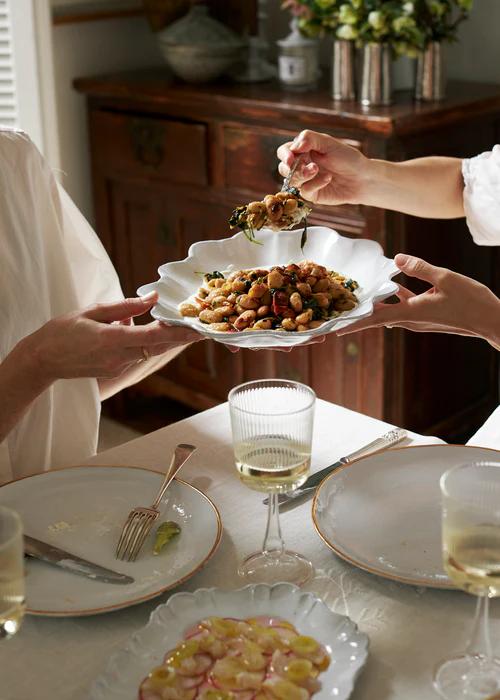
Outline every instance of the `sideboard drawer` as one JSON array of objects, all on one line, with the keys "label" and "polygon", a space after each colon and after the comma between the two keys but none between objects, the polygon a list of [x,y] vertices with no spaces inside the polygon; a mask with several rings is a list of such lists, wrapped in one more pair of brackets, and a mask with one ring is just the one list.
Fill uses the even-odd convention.
[{"label": "sideboard drawer", "polygon": [[96,165],[107,173],[110,169],[121,174],[130,174],[133,178],[159,179],[183,184],[202,185],[208,184],[207,164],[207,140],[206,125],[201,123],[188,123],[177,121],[103,111],[92,111],[91,116],[91,131],[96,157]]}]

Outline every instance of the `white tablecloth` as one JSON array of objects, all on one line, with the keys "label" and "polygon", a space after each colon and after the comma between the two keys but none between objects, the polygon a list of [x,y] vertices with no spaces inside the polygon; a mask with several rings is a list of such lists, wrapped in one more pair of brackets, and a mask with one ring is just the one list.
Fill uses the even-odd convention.
[{"label": "white tablecloth", "polygon": [[[315,532],[310,515],[311,502],[283,514],[283,529],[287,545],[307,554],[318,569],[330,572],[331,579],[325,587],[327,601],[336,611],[347,614],[370,636],[370,657],[353,693],[352,700],[434,700],[436,696],[431,685],[432,669],[441,658],[463,648],[468,627],[472,620],[474,601],[463,593],[418,589],[390,582],[357,570],[334,556]],[[205,491],[219,507],[224,525],[224,536],[219,550],[205,568],[182,587],[185,591],[207,586],[236,587],[242,585],[236,574],[237,564],[244,554],[259,547],[262,541],[266,512],[261,504],[262,496],[243,487],[236,476],[232,454],[228,410],[225,404],[96,456],[90,463],[102,465],[135,465],[164,470],[173,448],[179,442],[194,443],[199,449],[182,472],[182,477]],[[171,594],[166,594],[155,600],[110,614],[88,618],[58,619],[27,617],[18,635],[0,646],[0,700],[84,700],[92,679],[102,671],[110,654],[122,645],[131,633],[145,624],[152,609]],[[327,465],[385,432],[392,426],[320,400],[316,414],[313,456],[313,470]],[[437,443],[438,439],[412,435],[407,444]],[[494,619],[494,638],[500,647],[500,624]],[[498,611],[493,604],[494,618]]]}]

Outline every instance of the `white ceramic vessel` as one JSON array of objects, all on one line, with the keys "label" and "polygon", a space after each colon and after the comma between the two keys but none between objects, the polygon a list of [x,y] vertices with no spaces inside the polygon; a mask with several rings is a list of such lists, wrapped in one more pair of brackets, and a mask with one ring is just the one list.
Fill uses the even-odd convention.
[{"label": "white ceramic vessel", "polygon": [[334,552],[347,561],[369,572],[404,583],[439,588],[455,588],[443,569],[441,538],[441,496],[439,482],[441,475],[453,466],[481,460],[500,460],[500,451],[485,448],[454,445],[426,445],[396,448],[360,459],[335,471],[322,482],[313,501],[313,520],[319,535]]},{"label": "white ceramic vessel", "polygon": [[[167,263],[159,268],[160,280],[140,287],[137,293],[143,295],[155,289],[159,294],[159,301],[152,311],[153,317],[173,325],[192,327],[208,338],[230,345],[247,348],[267,348],[300,345],[309,341],[313,338],[333,332],[373,313],[373,304],[390,296],[397,291],[398,285],[391,279],[400,272],[393,260],[384,257],[381,246],[372,240],[347,238],[326,227],[310,227],[304,253],[300,247],[302,229],[279,232],[263,229],[255,234],[262,245],[251,244],[242,232],[227,239],[197,242],[190,247],[188,257],[180,261]],[[182,317],[179,311],[179,305],[196,293],[202,282],[202,273],[215,271],[228,272],[241,269],[262,268],[299,262],[308,259],[332,269],[357,281],[360,286],[356,293],[360,304],[356,308],[326,322],[319,328],[298,333],[274,330],[230,333],[212,331],[197,319]]]},{"label": "white ceramic vessel", "polygon": [[128,513],[136,505],[150,505],[163,480],[163,474],[142,468],[82,466],[46,472],[11,482],[0,488],[0,504],[11,507],[21,515],[25,533],[81,557],[134,578],[134,584],[114,585],[93,580],[63,570],[56,566],[28,558],[26,565],[26,587],[27,609],[30,614],[65,617],[96,614],[127,607],[154,597],[186,580],[202,568],[215,551],[220,541],[222,529],[219,513],[207,496],[189,484],[176,479],[169,487],[160,505],[160,521],[173,520],[181,525],[181,534],[158,557],[151,554],[155,527],[148,537],[136,562],[117,561],[114,553],[120,532]]},{"label": "white ceramic vessel", "polygon": [[312,636],[324,645],[330,653],[331,661],[329,669],[320,676],[323,688],[314,696],[314,700],[347,700],[368,655],[368,639],[348,617],[333,612],[316,596],[288,583],[282,583],[271,586],[262,584],[249,586],[238,590],[200,589],[192,593],[180,593],[173,595],[167,603],[159,606],[152,614],[148,625],[133,635],[123,649],[113,654],[101,676],[97,678],[91,689],[90,700],[136,700],[138,688],[142,680],[154,666],[161,662],[166,652],[181,641],[184,631],[206,617],[214,616],[244,618],[266,615],[283,618],[295,625],[300,633]]}]

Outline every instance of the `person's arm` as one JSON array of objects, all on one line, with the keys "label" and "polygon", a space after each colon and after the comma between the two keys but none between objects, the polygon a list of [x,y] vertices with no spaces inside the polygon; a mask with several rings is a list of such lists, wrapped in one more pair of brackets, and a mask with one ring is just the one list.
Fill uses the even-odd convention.
[{"label": "person's arm", "polygon": [[500,350],[500,299],[484,285],[472,279],[444,268],[434,266],[419,258],[401,254],[395,257],[396,264],[407,276],[419,279],[433,286],[418,296],[402,286],[397,293],[401,303],[393,304],[380,303],[375,305],[374,313],[365,319],[352,324],[337,332],[338,336],[376,327],[398,327],[419,332],[437,332],[463,335],[486,339],[495,349]]},{"label": "person's arm", "polygon": [[462,159],[444,157],[426,157],[397,163],[381,160],[368,160],[362,183],[359,203],[401,212],[418,217],[444,219],[464,217],[463,193],[464,187],[461,169]]},{"label": "person's arm", "polygon": [[0,364],[0,428],[0,443],[6,438],[9,433],[21,419],[30,406],[40,394],[48,388],[52,382],[41,370],[33,354],[22,340],[15,347]]},{"label": "person's arm", "polygon": [[[202,338],[193,330],[182,328],[171,328],[157,321],[142,326],[124,325],[128,320],[149,311],[158,299],[157,293],[146,296],[107,304],[97,304],[85,310],[71,313],[53,319],[18,343],[0,365],[0,441],[3,441],[37,397],[57,380],[84,377],[97,378],[105,397],[147,375],[176,355],[188,344]],[[144,349],[151,359],[144,363]]]},{"label": "person's arm", "polygon": [[151,374],[157,371],[170,362],[194,342],[201,340],[202,336],[186,329],[170,327],[171,335],[172,347],[161,355],[151,358],[147,361],[135,364],[120,376],[112,379],[101,379],[98,381],[101,400],[104,400],[114,395],[124,389],[142,380]]},{"label": "person's arm", "polygon": [[281,161],[279,168],[281,175],[286,176],[297,157],[302,156],[302,164],[297,170],[292,183],[300,187],[302,196],[314,203],[335,205],[348,203],[369,205],[399,211],[416,216],[431,218],[456,218],[464,216],[463,197],[464,184],[461,169],[462,161],[456,158],[430,157],[394,163],[389,161],[369,159],[358,150],[328,135],[310,131],[302,131],[293,142],[283,144],[276,153]]}]

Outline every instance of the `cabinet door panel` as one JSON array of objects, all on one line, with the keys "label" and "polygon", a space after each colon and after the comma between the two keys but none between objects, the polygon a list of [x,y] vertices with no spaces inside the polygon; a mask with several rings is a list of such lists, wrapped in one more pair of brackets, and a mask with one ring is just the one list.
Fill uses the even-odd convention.
[{"label": "cabinet door panel", "polygon": [[[167,193],[161,188],[131,186],[123,183],[111,183],[108,188],[113,225],[111,255],[127,295],[135,295],[138,286],[158,279],[157,267],[166,262],[184,257],[190,244],[196,240],[213,234],[214,227],[218,226],[217,217],[227,213],[224,207],[220,212],[214,207],[213,217],[209,206],[198,211],[191,202]],[[169,384],[164,384],[177,398],[193,404],[195,394],[209,398],[214,403],[225,400],[229,389],[241,379],[241,359],[222,345],[209,341],[202,341],[192,346],[161,370],[160,375],[168,380]],[[138,323],[149,322],[150,316],[137,318]]]}]

